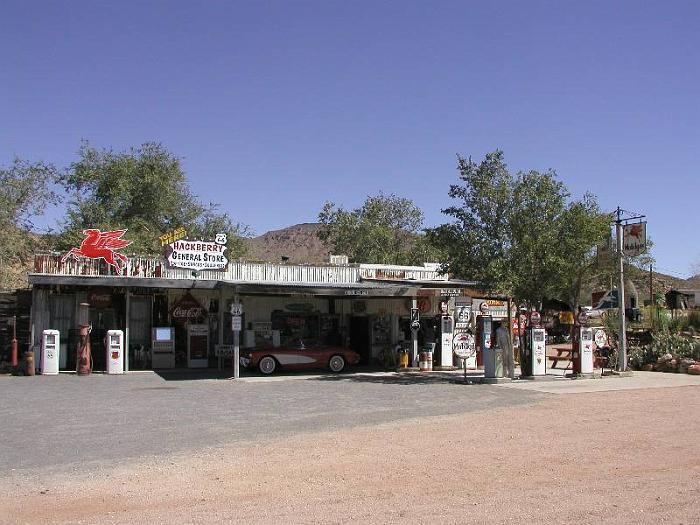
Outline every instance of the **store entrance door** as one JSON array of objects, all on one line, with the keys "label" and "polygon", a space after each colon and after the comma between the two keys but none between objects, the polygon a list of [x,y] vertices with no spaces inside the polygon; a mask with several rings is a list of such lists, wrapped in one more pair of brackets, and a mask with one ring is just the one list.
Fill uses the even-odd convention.
[{"label": "store entrance door", "polygon": [[350,348],[361,356],[360,365],[368,365],[370,361],[370,340],[369,319],[366,317],[357,317],[353,316],[350,320]]}]

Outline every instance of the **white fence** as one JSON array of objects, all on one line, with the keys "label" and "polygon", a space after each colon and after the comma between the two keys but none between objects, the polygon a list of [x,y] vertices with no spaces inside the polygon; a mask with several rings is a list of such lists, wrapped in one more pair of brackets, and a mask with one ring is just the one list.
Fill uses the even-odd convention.
[{"label": "white fence", "polygon": [[[234,282],[302,283],[325,284],[356,284],[364,279],[397,280],[423,280],[446,281],[448,276],[420,267],[398,267],[374,265],[370,268],[366,267],[343,265],[293,265],[241,262],[230,262],[225,271],[202,270],[196,273],[196,278]],[[169,269],[162,259],[139,257],[130,257],[123,271],[119,273],[104,261],[84,258],[70,258],[62,262],[61,254],[35,254],[34,274],[72,276],[102,276],[175,279],[190,279],[194,277],[192,269]]]}]

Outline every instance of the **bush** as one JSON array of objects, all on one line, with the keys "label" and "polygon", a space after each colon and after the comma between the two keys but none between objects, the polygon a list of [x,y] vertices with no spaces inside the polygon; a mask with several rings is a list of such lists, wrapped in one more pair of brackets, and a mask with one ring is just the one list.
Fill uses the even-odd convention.
[{"label": "bush", "polygon": [[652,335],[653,341],[650,347],[651,352],[660,356],[668,353],[678,358],[688,358],[696,360],[700,360],[700,344],[687,337],[674,333],[664,331]]}]

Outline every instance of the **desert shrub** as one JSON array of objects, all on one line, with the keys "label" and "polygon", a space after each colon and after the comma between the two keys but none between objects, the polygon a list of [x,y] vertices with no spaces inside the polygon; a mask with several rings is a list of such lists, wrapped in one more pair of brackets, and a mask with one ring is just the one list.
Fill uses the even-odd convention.
[{"label": "desert shrub", "polygon": [[686,318],[687,320],[687,328],[692,328],[695,332],[700,331],[700,310],[694,310],[690,312]]},{"label": "desert shrub", "polygon": [[653,340],[650,346],[650,355],[657,355],[657,358],[668,353],[678,358],[690,358],[696,360],[700,360],[700,344],[695,342],[692,338],[687,337],[668,331],[661,331],[652,335]]},{"label": "desert shrub", "polygon": [[661,351],[660,347],[656,347],[652,344],[648,345],[631,345],[628,350],[628,362],[631,367],[637,369],[641,369],[646,364],[653,364],[657,362],[658,358],[667,352],[658,353]]}]

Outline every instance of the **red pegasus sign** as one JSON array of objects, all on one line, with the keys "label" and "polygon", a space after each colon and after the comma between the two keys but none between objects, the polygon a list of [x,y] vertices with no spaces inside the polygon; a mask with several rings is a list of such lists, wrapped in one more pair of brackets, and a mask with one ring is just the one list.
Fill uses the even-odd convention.
[{"label": "red pegasus sign", "polygon": [[122,229],[104,232],[97,229],[87,229],[82,231],[86,236],[79,248],[73,248],[62,257],[62,261],[66,260],[70,257],[84,257],[92,259],[103,259],[120,274],[128,261],[126,256],[115,251],[130,245],[132,241],[120,239],[128,229]]}]

